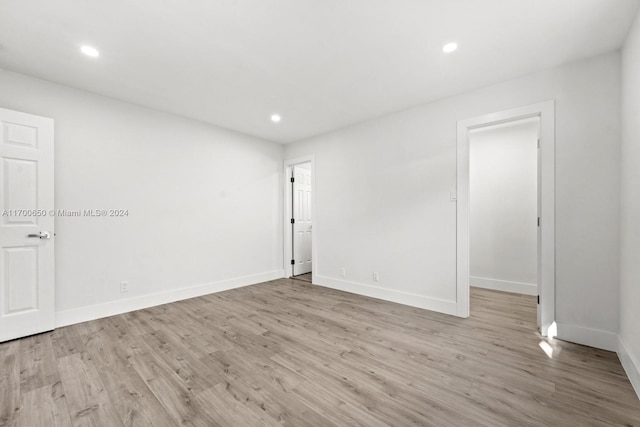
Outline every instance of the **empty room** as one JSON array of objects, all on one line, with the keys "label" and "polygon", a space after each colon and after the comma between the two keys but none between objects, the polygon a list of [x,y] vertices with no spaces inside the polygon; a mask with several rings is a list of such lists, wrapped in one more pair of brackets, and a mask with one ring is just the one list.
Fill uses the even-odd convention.
[{"label": "empty room", "polygon": [[160,1],[0,0],[0,426],[119,426],[640,426],[640,120],[640,0],[395,0],[278,0]]}]

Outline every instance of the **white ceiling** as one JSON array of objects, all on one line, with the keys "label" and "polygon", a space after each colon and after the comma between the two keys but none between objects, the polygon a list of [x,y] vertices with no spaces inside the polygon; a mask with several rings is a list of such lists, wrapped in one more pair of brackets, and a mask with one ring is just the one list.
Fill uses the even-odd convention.
[{"label": "white ceiling", "polygon": [[[292,142],[405,108],[578,59],[620,48],[638,7],[638,0],[177,0],[0,0],[0,67],[210,123],[274,141]],[[82,44],[94,45],[102,55],[95,60],[78,52]],[[442,44],[456,40],[460,47],[454,54],[442,54]],[[273,125],[269,119],[272,113],[282,114],[282,122]]]}]

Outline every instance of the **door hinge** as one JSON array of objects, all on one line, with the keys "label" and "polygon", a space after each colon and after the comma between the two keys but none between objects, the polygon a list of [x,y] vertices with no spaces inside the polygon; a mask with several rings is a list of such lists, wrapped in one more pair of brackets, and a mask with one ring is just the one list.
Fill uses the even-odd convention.
[{"label": "door hinge", "polygon": [[540,297],[538,294],[537,299],[537,304],[540,304]]},{"label": "door hinge", "polygon": [[537,226],[540,227],[540,217],[538,217],[537,220]]},{"label": "door hinge", "polygon": [[291,265],[294,265],[295,264],[295,260],[292,259],[291,261]]},{"label": "door hinge", "polygon": [[292,217],[290,221],[292,225],[293,224],[295,223],[295,219],[293,218]]},{"label": "door hinge", "polygon": [[290,180],[291,183],[294,183],[295,182],[295,178],[293,177],[291,177]]},{"label": "door hinge", "polygon": [[537,141],[537,148],[540,149],[540,145],[541,141],[539,138]]}]

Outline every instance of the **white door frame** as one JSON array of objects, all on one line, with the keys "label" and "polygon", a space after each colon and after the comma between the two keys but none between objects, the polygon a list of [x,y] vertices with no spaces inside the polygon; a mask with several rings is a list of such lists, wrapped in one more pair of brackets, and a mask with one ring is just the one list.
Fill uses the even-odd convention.
[{"label": "white door frame", "polygon": [[555,321],[555,104],[553,100],[459,121],[457,128],[457,299],[457,316],[468,317],[470,313],[469,284],[469,130],[532,117],[540,117],[540,124],[539,203],[540,226],[538,231],[539,239],[539,261],[538,292],[540,300],[539,315],[542,336],[555,333],[550,328]]},{"label": "white door frame", "polygon": [[316,271],[318,271],[317,252],[317,234],[318,230],[316,212],[316,192],[315,159],[315,155],[307,155],[284,161],[283,173],[284,205],[284,217],[283,221],[284,227],[284,266],[285,278],[293,277],[293,269],[291,263],[293,256],[291,221],[292,215],[291,173],[292,167],[299,164],[310,163],[311,167],[311,183],[312,189],[311,202],[312,200],[311,212],[313,224],[312,245],[312,283],[315,283]]}]

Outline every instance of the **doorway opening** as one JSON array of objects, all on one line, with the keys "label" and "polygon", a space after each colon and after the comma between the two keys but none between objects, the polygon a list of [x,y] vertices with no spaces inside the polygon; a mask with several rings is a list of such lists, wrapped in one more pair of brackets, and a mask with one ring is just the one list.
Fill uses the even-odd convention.
[{"label": "doorway opening", "polygon": [[289,263],[285,268],[286,276],[309,283],[313,282],[314,261],[315,255],[314,250],[315,244],[314,240],[313,221],[314,217],[313,158],[285,162],[285,264]]},{"label": "doorway opening", "polygon": [[538,297],[530,298],[532,303],[537,303],[536,318],[542,336],[555,335],[555,173],[554,104],[552,101],[486,115],[458,122],[457,196],[457,315],[468,318],[470,310],[470,286],[518,293]]},{"label": "doorway opening", "polygon": [[[539,244],[538,222],[539,212],[538,174],[539,163],[538,148],[540,117],[536,116],[469,130],[469,283],[472,288],[471,315],[474,309],[474,302],[484,298],[487,305],[503,299],[502,306],[518,307],[517,316],[523,320],[536,317],[536,298],[538,294]],[[507,295],[483,290],[479,288],[491,290],[523,295]]]}]

